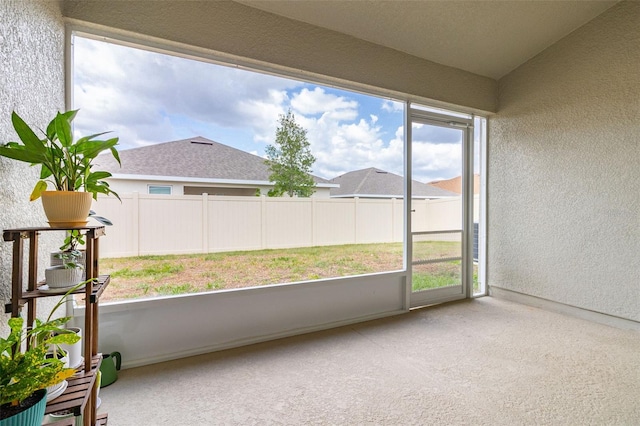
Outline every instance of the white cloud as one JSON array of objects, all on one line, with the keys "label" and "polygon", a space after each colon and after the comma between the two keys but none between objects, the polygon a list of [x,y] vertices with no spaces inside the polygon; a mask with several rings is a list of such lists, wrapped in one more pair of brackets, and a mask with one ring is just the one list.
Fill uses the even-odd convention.
[{"label": "white cloud", "polygon": [[353,120],[357,115],[358,102],[344,98],[344,97],[326,93],[325,90],[319,87],[316,87],[312,90],[304,88],[298,93],[293,96],[291,100],[291,105],[295,112],[305,115],[325,114],[330,111],[336,118],[340,118],[346,120]]},{"label": "white cloud", "polygon": [[[297,123],[307,130],[312,152],[316,157],[314,174],[330,179],[346,172],[369,167],[375,167],[403,175],[403,149],[404,131],[402,120],[403,103],[387,100],[369,100],[354,94],[335,95],[320,87],[281,78],[119,46],[76,38],[75,51],[74,103],[82,109],[76,120],[75,132],[83,135],[111,129],[121,139],[121,149],[201,135],[261,155],[266,144],[273,143],[279,116],[292,107]],[[414,178],[423,181],[452,177],[459,173],[461,151],[453,143],[460,132],[428,126],[414,126]]]},{"label": "white cloud", "polygon": [[412,146],[413,162],[412,166],[414,170],[414,179],[426,182],[450,178],[461,174],[462,160],[462,150],[460,145],[452,144],[436,144],[428,142],[414,142]]},{"label": "white cloud", "polygon": [[302,85],[302,83],[268,75],[248,72],[228,67],[214,66],[210,64],[76,37],[74,49],[74,104],[82,109],[76,121],[76,127],[83,135],[106,128],[118,131],[123,145],[127,148],[149,142],[161,142],[175,139],[176,135],[174,128],[186,120],[197,121],[204,124],[229,128],[245,127],[254,123],[256,128],[262,128],[263,121],[254,121],[265,114],[255,110],[275,103],[289,89]]},{"label": "white cloud", "polygon": [[404,103],[390,100],[383,100],[382,105],[381,107],[383,111],[390,112],[403,112],[404,108]]},{"label": "white cloud", "polygon": [[286,91],[271,90],[267,98],[259,99],[242,99],[238,101],[239,107],[246,110],[246,121],[244,125],[253,129],[253,141],[268,144],[273,143],[274,137],[278,123],[278,117],[286,112],[286,106],[288,102],[288,97]]}]

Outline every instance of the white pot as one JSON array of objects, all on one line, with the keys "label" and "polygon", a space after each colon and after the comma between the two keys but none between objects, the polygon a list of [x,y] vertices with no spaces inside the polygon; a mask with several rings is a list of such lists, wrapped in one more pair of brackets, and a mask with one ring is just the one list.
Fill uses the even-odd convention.
[{"label": "white pot", "polygon": [[[82,351],[82,341],[81,339],[73,345],[65,344],[61,344],[59,347],[68,353],[69,363],[70,368],[78,368],[81,364],[83,360]],[[82,339],[82,329],[78,327],[69,327],[65,329],[76,334]]]},{"label": "white pot", "polygon": [[83,281],[83,268],[66,268],[63,266],[53,266],[45,270],[45,278],[47,286],[51,289],[58,288],[65,288],[74,286]]},{"label": "white pot", "polygon": [[[47,401],[51,401],[50,396],[57,394],[59,389],[66,384],[66,379],[58,383],[47,387]],[[64,350],[65,356],[61,358],[59,356],[58,359],[63,362],[65,368],[69,368],[69,358],[68,353]],[[47,356],[52,358],[53,354],[52,353],[48,353]]]},{"label": "white pot", "polygon": [[[78,250],[80,255],[75,262],[83,267],[82,282],[86,279],[85,275],[86,267],[86,250]],[[63,265],[63,260],[57,256],[63,252],[57,251],[59,252],[50,252],[50,266],[58,266]]]}]

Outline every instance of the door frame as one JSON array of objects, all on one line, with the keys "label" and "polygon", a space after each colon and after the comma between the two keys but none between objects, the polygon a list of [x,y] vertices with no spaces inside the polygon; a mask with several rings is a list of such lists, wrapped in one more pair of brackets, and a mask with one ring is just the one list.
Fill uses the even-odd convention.
[{"label": "door frame", "polygon": [[[473,169],[473,155],[474,145],[473,141],[474,119],[473,115],[455,113],[449,114],[445,111],[424,106],[415,108],[408,100],[405,107],[405,114],[404,185],[405,242],[404,253],[404,267],[407,273],[406,286],[406,297],[408,309],[472,297],[473,293],[473,186],[474,182]],[[412,292],[413,258],[413,239],[411,230],[412,158],[412,123],[418,123],[460,130],[463,132],[462,149],[462,237],[461,286],[446,287]]]}]

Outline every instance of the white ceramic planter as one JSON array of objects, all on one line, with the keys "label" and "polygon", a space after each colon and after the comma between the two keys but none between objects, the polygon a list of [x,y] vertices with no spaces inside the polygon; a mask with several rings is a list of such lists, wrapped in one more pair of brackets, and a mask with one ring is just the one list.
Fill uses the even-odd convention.
[{"label": "white ceramic planter", "polygon": [[[56,384],[50,386],[46,388],[47,390],[47,401],[50,401],[54,399],[58,396],[63,392],[67,385],[67,381],[63,379],[63,381]],[[63,362],[65,368],[69,368],[69,357],[67,352],[65,350],[65,356],[61,358],[59,357],[58,359]],[[53,353],[50,353],[46,356],[53,357]]]},{"label": "white ceramic planter", "polygon": [[[83,267],[82,280],[85,280],[86,260],[86,250],[78,250],[80,256],[76,259],[76,263]],[[63,265],[63,261],[58,255],[62,252],[50,252],[50,266],[58,266]]]},{"label": "white ceramic planter", "polygon": [[47,268],[45,271],[45,280],[47,285],[50,289],[71,287],[83,281],[83,275],[84,269],[80,268],[72,268],[68,269],[60,265]]},{"label": "white ceramic planter", "polygon": [[[72,345],[66,344],[61,344],[59,347],[68,353],[69,363],[69,367],[74,368],[78,368],[81,364],[83,360],[82,351],[82,339]],[[78,327],[68,327],[65,329],[76,334],[81,338],[82,338],[82,329]]]}]

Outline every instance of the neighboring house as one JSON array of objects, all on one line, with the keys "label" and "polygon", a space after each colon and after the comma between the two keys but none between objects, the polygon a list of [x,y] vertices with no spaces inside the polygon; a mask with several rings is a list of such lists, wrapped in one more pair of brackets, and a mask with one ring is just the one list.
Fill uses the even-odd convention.
[{"label": "neighboring house", "polygon": [[[462,192],[462,188],[461,175],[453,178],[445,180],[433,181],[427,183],[428,185],[459,194]],[[480,180],[479,174],[474,174],[474,194],[479,194]]]},{"label": "neighboring house", "polygon": [[[120,151],[121,168],[112,157],[99,158],[100,166],[114,175],[108,180],[112,188],[119,193],[128,193],[135,192],[149,194],[186,195],[199,195],[205,193],[212,195],[254,196],[259,192],[264,195],[274,186],[269,180],[270,171],[263,158],[229,146],[199,136],[193,138],[156,144],[143,147]],[[329,188],[336,186],[325,179],[313,176],[317,186],[313,197],[329,198]]]},{"label": "neighboring house", "polygon": [[[340,185],[330,189],[331,198],[351,198],[355,197],[366,198],[404,198],[404,178],[399,175],[375,168],[368,168],[346,173],[335,178],[329,182]],[[412,179],[412,198],[427,199],[434,199],[452,197],[458,196],[459,194],[431,186]]]}]

